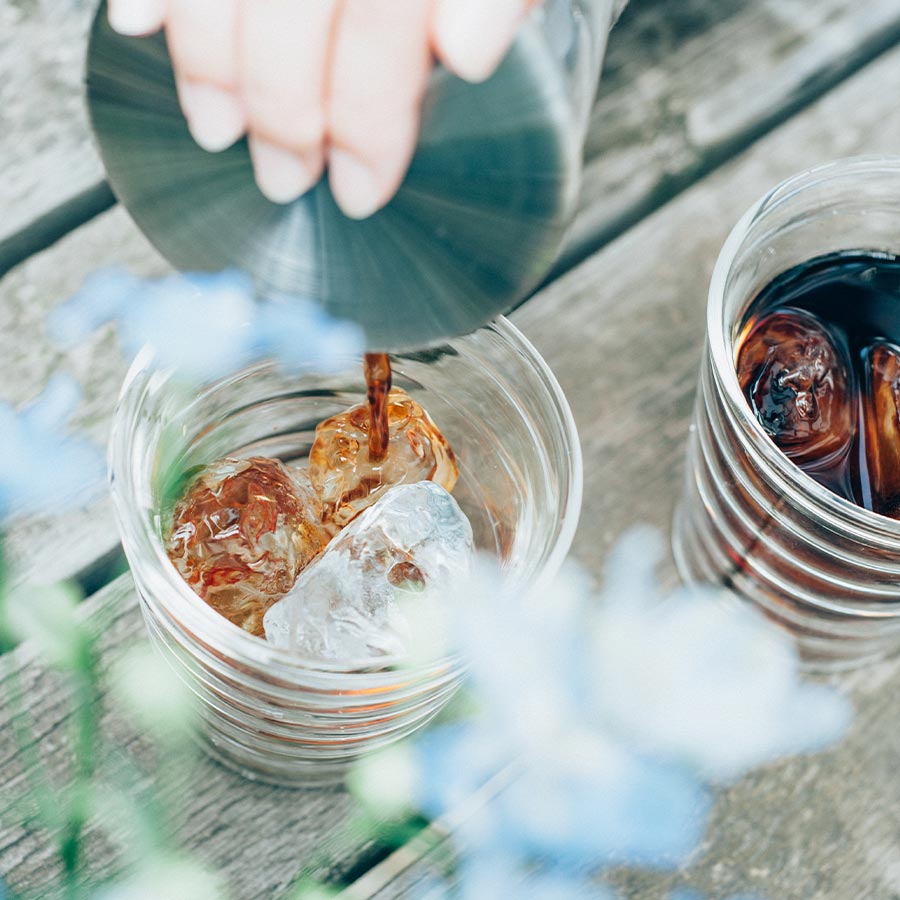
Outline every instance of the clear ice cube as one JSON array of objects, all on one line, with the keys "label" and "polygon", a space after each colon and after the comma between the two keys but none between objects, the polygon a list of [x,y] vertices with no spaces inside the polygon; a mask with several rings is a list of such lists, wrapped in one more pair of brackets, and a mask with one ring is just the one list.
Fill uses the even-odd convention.
[{"label": "clear ice cube", "polygon": [[872,508],[876,512],[900,519],[900,348],[881,342],[869,348],[864,355],[867,381],[864,408],[865,451]]},{"label": "clear ice cube", "polygon": [[248,632],[262,636],[265,609],[291,589],[300,571],[321,551],[330,538],[320,519],[318,498],[303,470],[286,468],[278,461],[256,457],[247,459],[225,458],[202,470],[175,507],[171,532],[166,544],[169,557],[194,591],[218,612]]},{"label": "clear ice cube", "polygon": [[798,465],[809,470],[831,465],[850,449],[855,433],[855,409],[852,400],[852,375],[846,349],[815,316],[800,310],[785,310],[765,316],[755,326],[741,346],[738,361],[739,382],[759,422],[785,454]]},{"label": "clear ice cube", "polygon": [[313,659],[334,662],[377,659],[404,655],[410,650],[410,630],[397,602],[397,589],[405,586],[425,591],[441,588],[469,571],[473,553],[472,526],[452,496],[435,482],[424,481],[394,487],[338,534],[324,552],[302,572],[292,590],[269,609],[264,618],[266,638],[273,644]]},{"label": "clear ice cube", "polygon": [[378,461],[370,459],[368,444],[370,425],[370,411],[367,403],[362,403],[319,424],[309,458],[309,475],[321,501],[324,521],[335,532],[376,501],[393,485],[431,480],[451,492],[458,477],[458,467],[451,447],[426,411],[403,390],[395,387],[388,395],[387,407],[389,438],[386,457]]}]

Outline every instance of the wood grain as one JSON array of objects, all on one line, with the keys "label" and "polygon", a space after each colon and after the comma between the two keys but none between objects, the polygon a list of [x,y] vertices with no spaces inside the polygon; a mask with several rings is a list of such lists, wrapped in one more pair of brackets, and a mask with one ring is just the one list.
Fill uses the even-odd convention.
[{"label": "wood grain", "polygon": [[893,0],[848,4],[842,0],[819,0],[814,4],[795,0],[721,0],[716,5],[702,0],[652,5],[638,0],[628,7],[612,36],[585,149],[586,165],[579,212],[556,272],[564,271],[666,201],[705,172],[730,157],[900,39],[900,6]]},{"label": "wood grain", "polygon": [[0,0],[0,159],[3,173],[0,182],[0,245],[41,217],[103,180],[102,166],[91,142],[83,99],[83,73],[87,31],[96,4],[91,0]]},{"label": "wood grain", "polygon": [[[54,373],[65,372],[75,377],[82,385],[83,399],[71,426],[94,440],[103,454],[118,392],[127,367],[111,328],[103,329],[83,344],[63,351],[51,341],[46,331],[46,314],[76,291],[90,273],[103,266],[122,265],[148,277],[168,271],[168,267],[137,230],[122,208],[116,208],[72,233],[48,251],[25,261],[0,281],[0,400],[19,405],[34,399]],[[45,581],[74,576],[108,554],[119,542],[107,497],[85,509],[66,510],[58,514],[31,518],[10,528],[9,557],[24,574],[38,576]]]}]

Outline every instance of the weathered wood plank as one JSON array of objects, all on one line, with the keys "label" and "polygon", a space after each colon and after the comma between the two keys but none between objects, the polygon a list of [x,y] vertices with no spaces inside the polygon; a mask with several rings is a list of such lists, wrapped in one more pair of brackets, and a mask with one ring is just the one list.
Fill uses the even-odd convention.
[{"label": "weathered wood plank", "polygon": [[900,39],[900,6],[892,0],[850,4],[842,0],[822,0],[813,4],[791,0],[756,0],[752,3],[726,0],[713,4],[700,0],[659,5],[634,0],[614,30],[585,149],[586,166],[579,213],[556,271],[563,271],[666,201],[706,171],[719,164]]},{"label": "weathered wood plank", "polygon": [[[676,5],[659,0],[632,0],[611,40],[608,60],[586,147],[587,166],[581,211],[562,260],[565,267],[584,256],[729,153],[900,38],[900,8],[891,0],[871,0],[862,6],[846,0],[820,0],[816,4],[763,0],[748,5],[737,0],[684,0]],[[82,97],[82,75],[85,38],[94,4],[85,0],[0,0],[0,151],[5,177],[0,187],[0,207],[6,212],[0,227],[0,243],[103,180],[102,169],[90,139]],[[51,240],[55,231],[77,221],[77,207],[30,237]],[[104,197],[96,194],[75,205],[88,215]],[[7,251],[23,252],[12,244]]]},{"label": "weathered wood plank", "polygon": [[[320,857],[328,861],[321,871],[321,877],[338,877],[354,868],[373,850],[365,838],[348,839],[345,827],[353,808],[352,800],[342,789],[285,790],[248,782],[204,757],[180,781],[169,801],[180,828],[179,839],[228,880],[233,900],[280,897],[302,868]],[[67,730],[70,709],[64,680],[42,668],[26,645],[0,659],[0,857],[0,872],[13,890],[29,891],[29,895],[53,900],[58,894],[58,871],[47,836],[24,827],[13,805],[26,785],[22,758],[12,729],[9,696],[11,671],[16,673],[24,694],[26,711],[34,723],[40,752],[54,778],[65,783],[70,745]],[[84,603],[82,613],[103,630],[102,658],[105,669],[144,632],[131,577],[124,575]],[[151,743],[139,736],[114,711],[106,710],[103,730],[115,746],[127,749],[149,773],[155,770]],[[93,827],[90,872],[98,878],[116,875],[114,853]],[[132,787],[136,792],[149,782],[146,778]]]},{"label": "weathered wood plank", "polygon": [[[750,151],[702,181],[544,291],[514,317],[553,367],[570,399],[580,429],[586,464],[585,504],[573,554],[597,575],[605,552],[621,530],[636,522],[649,522],[668,530],[681,486],[682,460],[704,333],[707,285],[714,261],[729,229],[755,198],[792,172],[847,154],[895,152],[900,145],[900,125],[888,87],[900,79],[900,52],[894,51],[757,144]],[[812,900],[888,900],[900,895],[900,783],[895,775],[900,746],[900,712],[895,699],[900,686],[900,663],[892,661],[835,680],[850,691],[859,713],[852,732],[842,744],[817,757],[793,760],[757,771],[720,795],[708,838],[687,870],[670,876],[620,871],[611,874],[624,897],[663,900],[672,887],[692,885],[717,898],[748,891],[767,897]],[[427,866],[409,870],[377,897],[411,897]]]},{"label": "weathered wood plank", "polygon": [[0,182],[0,208],[4,212],[0,226],[0,244],[40,217],[103,180],[102,167],[89,137],[86,111],[82,97],[84,59],[87,31],[96,4],[91,0],[0,0],[0,155],[3,176]]}]

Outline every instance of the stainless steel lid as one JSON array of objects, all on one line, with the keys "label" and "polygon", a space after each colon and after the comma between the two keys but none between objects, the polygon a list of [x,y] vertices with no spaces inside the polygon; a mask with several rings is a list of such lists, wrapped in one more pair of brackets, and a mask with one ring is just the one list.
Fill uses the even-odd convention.
[{"label": "stainless steel lid", "polygon": [[370,348],[395,351],[422,348],[474,330],[516,305],[549,269],[562,238],[576,194],[580,168],[579,133],[572,126],[564,76],[535,22],[529,23],[498,73],[483,85],[470,85],[439,68],[434,73],[425,105],[421,138],[411,169],[394,201],[369,219],[355,222],[339,212],[325,179],[303,197],[286,207],[271,203],[257,190],[245,140],[222,153],[207,153],[193,142],[179,108],[164,37],[126,38],[109,28],[104,4],[95,19],[90,42],[87,77],[90,116],[113,190],[150,240],[175,267],[184,270],[244,269],[254,277],[260,292],[305,296],[316,300],[333,315],[357,321],[364,327]]}]

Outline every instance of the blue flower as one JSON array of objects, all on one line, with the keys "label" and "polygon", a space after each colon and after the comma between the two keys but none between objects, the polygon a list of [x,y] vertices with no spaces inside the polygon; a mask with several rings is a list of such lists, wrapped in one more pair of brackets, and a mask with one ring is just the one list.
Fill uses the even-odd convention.
[{"label": "blue flower", "polygon": [[562,573],[553,583],[531,593],[512,583],[494,566],[481,559],[468,583],[454,586],[452,606],[455,612],[454,642],[467,661],[469,683],[486,720],[501,733],[509,746],[520,749],[547,734],[563,730],[584,718],[591,689],[585,678],[585,666],[588,660],[585,627],[591,595],[589,581],[574,567]]},{"label": "blue flower", "polygon": [[570,868],[594,867],[603,864],[628,864],[667,867],[679,865],[702,838],[710,807],[709,794],[697,778],[685,769],[637,756],[598,733],[573,726],[569,733],[552,735],[542,747],[527,750],[505,743],[503,735],[487,726],[470,723],[433,729],[415,743],[418,768],[414,798],[419,808],[433,818],[460,808],[497,776],[497,787],[487,791],[483,813],[476,823],[479,845],[494,843],[505,855],[549,860]]},{"label": "blue flower", "polygon": [[50,337],[61,347],[71,347],[88,338],[104,324],[118,320],[133,302],[139,302],[145,282],[121,267],[110,267],[94,273],[87,278],[78,292],[51,313],[47,319],[47,330]]},{"label": "blue flower", "polygon": [[0,458],[4,462],[0,472],[0,516],[30,512],[49,512],[88,501],[99,493],[104,483],[105,469],[102,455],[97,447],[87,440],[66,434],[64,427],[79,402],[80,390],[77,382],[65,375],[57,375],[52,378],[39,398],[21,412],[6,404],[0,404]]},{"label": "blue flower", "polygon": [[363,349],[363,334],[357,326],[332,319],[311,301],[300,298],[255,299],[251,278],[240,272],[173,274],[157,280],[142,280],[121,269],[114,268],[95,273],[74,296],[51,315],[48,326],[51,337],[67,347],[87,338],[105,323],[115,322],[124,353],[132,357],[145,345],[152,346],[159,367],[173,368],[189,380],[214,380],[262,358],[276,358],[291,371],[312,370],[326,374],[346,367],[348,360],[357,358]]},{"label": "blue flower", "polygon": [[413,799],[419,809],[431,818],[439,817],[467,801],[495,775],[511,762],[515,751],[489,728],[476,723],[466,722],[433,727],[418,737],[413,746],[416,771],[413,789]]},{"label": "blue flower", "polygon": [[726,594],[699,588],[685,588],[665,597],[652,581],[659,550],[658,537],[641,530],[625,538],[612,556],[602,607],[590,627],[590,683],[594,685],[593,712],[625,740],[648,751],[691,766],[712,780],[731,780],[755,766],[785,755],[818,749],[841,737],[851,720],[851,704],[834,689],[802,681],[798,655],[791,638],[756,611]]},{"label": "blue flower", "polygon": [[330,317],[311,301],[283,297],[259,303],[255,326],[257,356],[277,358],[285,368],[295,371],[314,371],[326,374],[341,371],[363,351],[362,332],[356,325]]},{"label": "blue flower", "polygon": [[468,810],[462,827],[463,845],[524,864],[538,860],[572,873],[610,864],[670,868],[683,864],[702,839],[711,808],[710,780],[727,779],[780,755],[821,746],[839,736],[849,721],[849,704],[832,689],[802,682],[794,645],[761,615],[701,589],[662,593],[653,571],[663,543],[658,532],[645,529],[628,534],[611,556],[605,588],[598,598],[587,579],[571,571],[533,591],[511,584],[493,567],[477,565],[470,581],[454,585],[446,604],[455,618],[450,629],[469,666],[469,684],[477,713],[465,722],[433,729],[414,744],[413,774],[403,777],[413,804],[432,817]]},{"label": "blue flower", "polygon": [[522,776],[514,779],[497,800],[499,838],[509,851],[528,857],[550,860],[571,870],[621,864],[660,868],[678,867],[694,849],[704,834],[711,803],[709,794],[700,781],[687,770],[636,755],[596,733],[574,730],[570,735],[561,736],[543,753],[528,760]]},{"label": "blue flower", "polygon": [[120,339],[127,354],[134,357],[145,344],[153,346],[159,366],[176,368],[188,378],[200,380],[219,378],[251,362],[253,358],[253,333],[255,309],[249,279],[239,273],[227,272],[219,275],[172,275],[155,282],[147,282],[133,302],[120,311],[118,319]]}]

